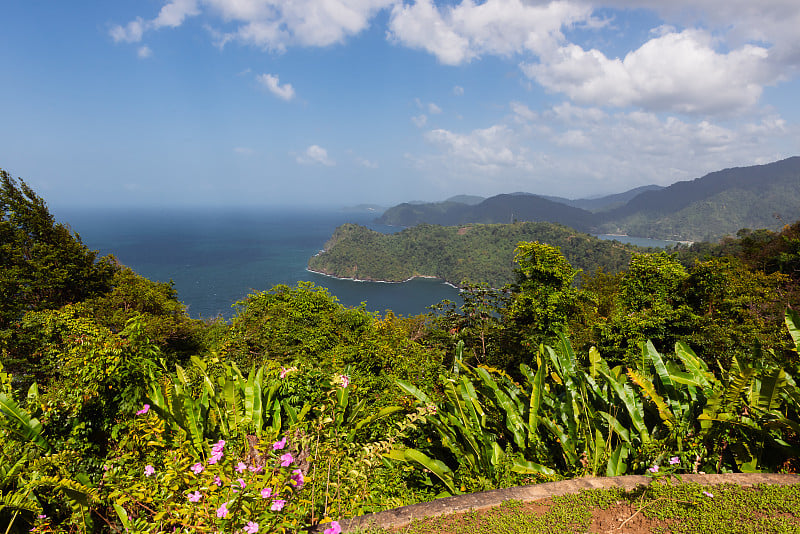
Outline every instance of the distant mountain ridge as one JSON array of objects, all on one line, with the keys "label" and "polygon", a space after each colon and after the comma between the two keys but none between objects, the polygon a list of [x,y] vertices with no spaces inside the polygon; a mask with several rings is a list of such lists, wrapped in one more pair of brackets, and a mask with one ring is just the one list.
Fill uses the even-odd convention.
[{"label": "distant mountain ridge", "polygon": [[522,193],[496,195],[473,205],[450,201],[419,204],[402,204],[388,209],[376,222],[409,227],[422,223],[449,225],[473,223],[507,223],[517,221],[555,222],[584,232],[626,234],[632,236],[699,241],[714,241],[726,235],[732,235],[742,228],[765,228],[775,230],[800,218],[800,156],[762,165],[724,169],[693,180],[678,182],[667,187],[643,186],[625,192],[596,199],[573,200]]},{"label": "distant mountain ridge", "polygon": [[638,187],[621,193],[608,195],[596,198],[586,198],[573,200],[561,197],[540,195],[543,198],[575,207],[594,212],[605,211],[622,206],[641,193],[648,191],[655,191],[663,189],[665,187],[653,184]]},{"label": "distant mountain ridge", "polygon": [[414,226],[422,223],[452,226],[470,223],[511,223],[515,221],[550,222],[561,224],[582,231],[588,231],[594,225],[594,218],[591,212],[552,201],[535,195],[501,194],[487,199],[477,204],[471,205],[448,201],[436,203],[420,204],[405,203],[388,209],[376,222],[383,224],[402,226]]}]

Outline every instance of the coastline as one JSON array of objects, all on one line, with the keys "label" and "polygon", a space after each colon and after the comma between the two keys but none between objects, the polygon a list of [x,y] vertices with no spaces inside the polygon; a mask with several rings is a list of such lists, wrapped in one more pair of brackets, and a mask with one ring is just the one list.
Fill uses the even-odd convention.
[{"label": "coastline", "polygon": [[439,280],[444,284],[460,290],[460,288],[448,281],[432,275],[416,275],[404,280],[397,281],[383,280],[377,280],[361,279],[349,277],[342,277],[314,270],[306,266],[306,271],[316,274],[340,280],[342,280],[362,283],[366,282],[390,284],[400,284],[408,282],[418,278]]}]

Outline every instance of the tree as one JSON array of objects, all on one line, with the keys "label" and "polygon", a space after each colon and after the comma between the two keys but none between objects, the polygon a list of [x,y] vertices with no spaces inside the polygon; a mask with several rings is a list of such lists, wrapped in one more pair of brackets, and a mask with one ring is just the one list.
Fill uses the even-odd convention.
[{"label": "tree", "polygon": [[516,326],[523,339],[530,345],[536,345],[554,336],[565,328],[571,315],[576,311],[579,296],[573,282],[579,271],[575,270],[561,253],[560,248],[537,242],[523,242],[517,246],[515,260],[519,266],[517,270],[517,282],[513,287],[513,299],[510,309],[510,318]]},{"label": "tree", "polygon": [[97,251],[91,251],[81,242],[80,237],[61,224],[56,222],[43,200],[21,179],[18,184],[7,172],[0,169],[0,330],[6,329],[26,312],[57,308],[65,304],[83,300],[88,297],[104,293],[110,289],[115,267],[114,259],[107,256],[97,260]]}]

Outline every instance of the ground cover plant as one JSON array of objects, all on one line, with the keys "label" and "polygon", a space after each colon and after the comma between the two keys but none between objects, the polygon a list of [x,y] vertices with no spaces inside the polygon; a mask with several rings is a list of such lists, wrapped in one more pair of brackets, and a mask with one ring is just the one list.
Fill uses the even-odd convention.
[{"label": "ground cover plant", "polygon": [[794,533],[800,531],[800,485],[743,488],[735,485],[702,486],[697,484],[658,483],[631,491],[616,489],[583,491],[579,494],[558,497],[527,503],[508,501],[497,507],[481,512],[469,512],[418,520],[405,527],[389,530],[375,528],[359,530],[361,534],[387,534],[391,532],[407,534],[444,534],[468,532],[477,534],[502,532],[508,534],[589,533],[608,534],[618,533],[701,534],[737,534],[745,532]]}]

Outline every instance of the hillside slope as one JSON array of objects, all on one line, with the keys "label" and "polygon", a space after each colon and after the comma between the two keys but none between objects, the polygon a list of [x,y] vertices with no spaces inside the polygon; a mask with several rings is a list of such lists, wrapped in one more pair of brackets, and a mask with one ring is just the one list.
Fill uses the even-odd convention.
[{"label": "hillside slope", "polygon": [[764,165],[726,169],[711,173],[695,180],[678,182],[661,190],[644,192],[630,200],[626,205],[598,215],[597,228],[602,232],[671,239],[715,241],[726,235],[732,235],[742,228],[764,228],[775,230],[800,218],[800,157],[793,157],[784,160]]},{"label": "hillside slope", "polygon": [[800,218],[800,156],[768,164],[720,170],[693,180],[678,182],[667,187],[645,186],[602,198],[573,200],[522,193],[496,195],[474,205],[448,201],[437,203],[403,204],[388,209],[376,222],[401,226],[412,226],[422,223],[448,225],[461,225],[471,223],[510,223],[514,221],[533,221],[558,223],[584,232],[622,234],[663,239],[702,241],[716,241],[743,228],[776,230]]},{"label": "hillside slope", "polygon": [[346,224],[338,227],[322,252],[309,260],[308,269],[337,277],[367,280],[402,281],[417,276],[437,277],[460,287],[465,282],[475,283],[486,282],[495,288],[514,281],[514,251],[519,241],[538,241],[561,247],[563,253],[574,267],[592,271],[600,267],[609,272],[615,272],[627,266],[631,252],[638,249],[617,242],[605,241],[560,225],[548,223],[519,222],[514,224],[501,224],[456,226],[418,225],[395,234],[383,234],[355,224]]}]

